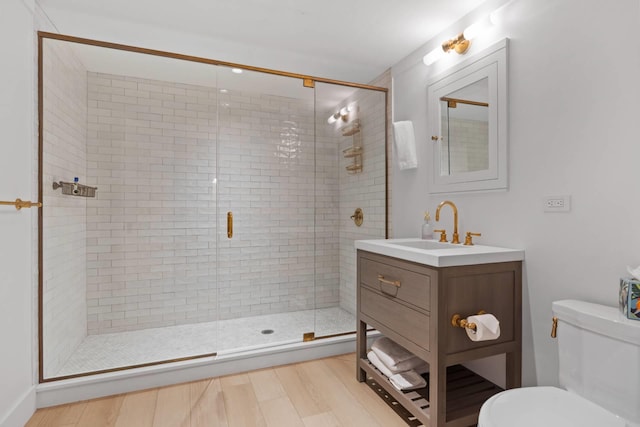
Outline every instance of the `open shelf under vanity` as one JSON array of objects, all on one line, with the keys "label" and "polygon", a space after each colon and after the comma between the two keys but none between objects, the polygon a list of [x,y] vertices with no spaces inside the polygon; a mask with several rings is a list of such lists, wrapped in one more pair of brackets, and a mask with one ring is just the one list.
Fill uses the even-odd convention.
[{"label": "open shelf under vanity", "polygon": [[[475,416],[484,402],[490,397],[504,389],[461,365],[447,366],[447,376],[446,397],[447,401],[446,416],[446,422]],[[359,366],[366,371],[368,377],[383,387],[388,394],[412,413],[420,413],[422,418],[431,419],[430,411],[429,392],[428,386],[410,391],[399,391],[391,383],[387,377],[365,358],[359,360]],[[429,372],[423,375],[429,385]]]}]

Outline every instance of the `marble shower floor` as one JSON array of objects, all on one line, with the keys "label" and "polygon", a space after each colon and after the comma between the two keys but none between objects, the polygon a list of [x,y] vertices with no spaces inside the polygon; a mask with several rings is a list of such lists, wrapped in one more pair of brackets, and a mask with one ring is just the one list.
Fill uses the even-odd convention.
[{"label": "marble shower floor", "polygon": [[[355,316],[338,307],[310,310],[201,323],[108,334],[92,335],[86,337],[62,368],[52,376],[57,377],[175,359],[217,352],[219,354],[290,343],[301,341],[303,333],[314,331],[316,336],[321,336],[355,331],[356,325]],[[274,330],[269,334],[263,334],[262,330]]]}]

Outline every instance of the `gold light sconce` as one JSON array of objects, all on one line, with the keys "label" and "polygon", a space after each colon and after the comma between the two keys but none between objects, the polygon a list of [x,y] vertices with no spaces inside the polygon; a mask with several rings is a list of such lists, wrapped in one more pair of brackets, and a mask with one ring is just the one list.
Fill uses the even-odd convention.
[{"label": "gold light sconce", "polygon": [[425,65],[429,66],[441,58],[444,54],[453,50],[454,51],[459,54],[465,54],[469,49],[472,39],[491,28],[494,24],[494,15],[493,13],[466,28],[463,32],[458,34],[457,36],[445,41],[422,58]]},{"label": "gold light sconce", "polygon": [[470,41],[465,38],[464,32],[459,34],[454,38],[448,40],[442,43],[442,50],[446,53],[453,49],[456,53],[460,54],[464,54],[468,49],[470,45]]}]

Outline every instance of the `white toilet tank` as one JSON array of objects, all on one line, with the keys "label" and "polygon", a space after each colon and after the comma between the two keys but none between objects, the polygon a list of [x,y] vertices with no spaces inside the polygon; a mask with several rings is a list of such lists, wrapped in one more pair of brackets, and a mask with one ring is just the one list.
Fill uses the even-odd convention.
[{"label": "white toilet tank", "polygon": [[557,334],[559,355],[559,379],[561,386],[589,400],[632,423],[640,425],[640,321],[629,320],[620,313],[617,307],[611,307],[574,300],[562,300],[553,303],[552,309],[558,320]]}]

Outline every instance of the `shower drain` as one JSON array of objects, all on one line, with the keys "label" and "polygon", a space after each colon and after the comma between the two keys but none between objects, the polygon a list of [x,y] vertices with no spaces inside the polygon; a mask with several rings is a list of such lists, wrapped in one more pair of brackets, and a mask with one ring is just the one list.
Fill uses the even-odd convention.
[{"label": "shower drain", "polygon": [[264,335],[273,334],[274,332],[274,330],[270,329],[265,329],[261,331],[261,334],[266,334]]}]

